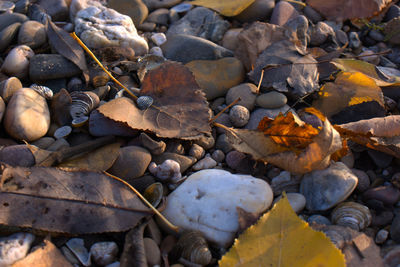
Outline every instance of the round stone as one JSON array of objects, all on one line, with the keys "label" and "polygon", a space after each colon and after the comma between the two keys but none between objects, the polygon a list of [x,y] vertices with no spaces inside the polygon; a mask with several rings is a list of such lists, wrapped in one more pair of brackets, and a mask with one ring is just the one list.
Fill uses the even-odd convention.
[{"label": "round stone", "polygon": [[30,20],[31,21],[27,21],[22,24],[18,34],[18,44],[22,45],[26,45],[32,48],[33,49],[37,48],[45,44],[47,39],[46,31],[45,26],[41,23],[36,21]]},{"label": "round stone", "polygon": [[257,86],[251,83],[244,83],[233,87],[229,89],[226,95],[226,104],[229,104],[228,105],[232,103],[239,98],[241,99],[236,103],[245,107],[249,110],[252,111],[256,102],[257,94],[256,95],[257,90]]},{"label": "round stone", "polygon": [[273,91],[259,95],[256,99],[256,104],[261,107],[263,108],[270,109],[274,109],[283,107],[287,102],[287,98],[284,94],[274,91]]},{"label": "round stone", "polygon": [[139,25],[147,18],[148,14],[148,9],[146,5],[141,1],[143,0],[109,0],[108,2],[108,6],[113,9],[121,13],[129,16],[132,20],[135,26]]},{"label": "round stone", "polygon": [[21,45],[14,48],[10,51],[5,59],[1,69],[5,73],[11,76],[14,76],[22,79],[26,77],[28,74],[30,57],[31,59],[34,55],[34,53],[31,48],[25,45]]},{"label": "round stone", "polygon": [[131,179],[136,178],[142,176],[145,172],[151,161],[151,156],[150,152],[146,149],[141,147],[135,146],[127,146],[120,149],[119,155],[117,159],[113,165],[109,170],[110,173],[124,179]]},{"label": "round stone", "polygon": [[231,108],[229,113],[229,117],[234,127],[241,127],[245,126],[248,122],[250,117],[250,113],[248,109],[245,107],[240,105],[236,105]]}]

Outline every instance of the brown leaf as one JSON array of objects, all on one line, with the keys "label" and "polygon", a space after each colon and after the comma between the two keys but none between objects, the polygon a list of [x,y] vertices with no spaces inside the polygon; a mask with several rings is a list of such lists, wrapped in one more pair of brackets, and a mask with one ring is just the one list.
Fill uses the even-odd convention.
[{"label": "brown leaf", "polygon": [[141,91],[141,95],[149,96],[153,98],[154,102],[152,106],[144,110],[140,110],[132,100],[123,97],[110,101],[97,109],[103,116],[121,124],[127,125],[133,129],[154,132],[158,137],[189,139],[196,139],[211,131],[209,123],[210,116],[208,104],[200,88],[197,84],[193,75],[187,68],[179,63],[173,62],[167,62],[148,72],[144,79]]},{"label": "brown leaf", "polygon": [[12,267],[24,267],[28,266],[43,267],[64,266],[62,267],[72,267],[72,264],[67,261],[63,254],[59,251],[55,245],[48,240],[44,240],[44,244],[40,246],[34,251],[29,254],[23,259],[13,264]]},{"label": "brown leaf", "polygon": [[348,19],[366,18],[378,15],[384,8],[391,4],[392,0],[338,0],[334,1],[316,0],[307,0],[306,3],[323,15],[326,19],[330,20],[339,21],[344,21]]},{"label": "brown leaf", "polygon": [[82,234],[123,231],[135,226],[140,219],[149,214],[149,210],[138,198],[134,193],[121,183],[103,174],[92,172],[67,172],[55,168],[35,167],[29,168],[13,167],[1,164],[2,174],[0,197],[0,202],[3,208],[0,214],[0,223],[8,226],[29,227],[45,231],[75,234]]},{"label": "brown leaf", "polygon": [[47,21],[46,30],[50,45],[60,54],[72,62],[81,69],[87,83],[89,80],[89,75],[85,57],[84,51],[76,41],[64,30],[58,27],[49,19]]}]

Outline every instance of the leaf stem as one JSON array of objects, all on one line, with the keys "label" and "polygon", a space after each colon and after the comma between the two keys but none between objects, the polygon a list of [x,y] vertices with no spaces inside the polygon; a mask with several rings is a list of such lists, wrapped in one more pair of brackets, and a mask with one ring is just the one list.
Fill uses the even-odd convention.
[{"label": "leaf stem", "polygon": [[256,93],[259,94],[259,92],[263,78],[264,74],[264,70],[263,68],[260,76],[260,78],[256,91]]}]

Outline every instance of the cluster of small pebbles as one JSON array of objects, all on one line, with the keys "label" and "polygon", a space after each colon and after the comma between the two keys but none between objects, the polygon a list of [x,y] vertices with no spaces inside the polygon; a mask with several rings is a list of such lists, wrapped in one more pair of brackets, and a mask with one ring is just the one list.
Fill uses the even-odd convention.
[{"label": "cluster of small pebbles", "polygon": [[[274,166],[254,161],[250,156],[233,149],[223,129],[214,127],[211,135],[192,141],[160,138],[152,134],[112,127],[100,118],[96,108],[117,97],[126,96],[88,56],[89,80],[87,84],[80,68],[59,53],[49,42],[45,23],[49,18],[66,33],[75,31],[85,44],[103,61],[110,63],[109,69],[118,80],[129,88],[140,88],[139,57],[153,55],[159,58],[180,62],[191,70],[203,91],[217,122],[228,127],[256,129],[259,122],[266,116],[272,119],[288,111],[296,112],[298,100],[288,93],[258,86],[247,78],[249,67],[236,56],[240,33],[254,22],[259,21],[296,30],[299,40],[310,48],[318,48],[325,52],[330,52],[347,43],[346,54],[369,56],[360,58],[373,64],[389,68],[396,74],[400,63],[399,34],[386,41],[384,34],[379,28],[357,27],[349,22],[341,23],[325,20],[323,16],[310,7],[284,1],[257,0],[237,16],[228,18],[222,16],[210,9],[179,0],[62,0],[46,1],[13,0],[0,2],[0,119],[3,129],[0,140],[2,147],[0,159],[9,164],[32,167],[35,160],[21,156],[26,149],[24,141],[43,149],[53,151],[82,144],[98,136],[113,135],[121,136],[125,141],[120,149],[118,158],[108,172],[126,180],[148,198],[156,207],[164,196],[168,198],[162,212],[165,217],[185,231],[179,236],[172,235],[161,221],[152,219],[145,228],[143,241],[148,266],[162,266],[162,258],[168,253],[171,266],[183,266],[214,265],[231,244],[240,228],[237,218],[237,207],[260,216],[282,197],[282,192],[286,190],[288,200],[297,214],[311,225],[323,225],[326,232],[344,228],[328,228],[336,225],[350,227],[353,231],[363,232],[379,246],[385,266],[397,266],[400,262],[400,174],[399,161],[392,156],[350,143],[351,152],[339,162],[333,163],[325,170],[313,171],[302,176],[289,173]],[[117,267],[124,247],[124,238],[117,234],[54,240],[63,254],[74,266],[100,266]],[[27,233],[17,233],[0,240],[0,266],[7,266],[26,256],[35,237]],[[398,114],[400,94],[398,90],[383,91],[393,114]],[[379,23],[398,23],[400,16],[400,6],[393,4]],[[151,104],[152,99],[141,99],[144,109]],[[384,55],[375,54],[391,48],[391,53]]]}]

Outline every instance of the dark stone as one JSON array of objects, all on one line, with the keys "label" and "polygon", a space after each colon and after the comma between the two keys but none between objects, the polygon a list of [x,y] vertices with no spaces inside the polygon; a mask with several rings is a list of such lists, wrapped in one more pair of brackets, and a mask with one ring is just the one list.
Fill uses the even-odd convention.
[{"label": "dark stone", "polygon": [[68,20],[69,16],[69,13],[67,4],[65,0],[40,0],[38,3],[46,12],[49,16],[50,15],[53,21],[64,21]]},{"label": "dark stone", "polygon": [[393,240],[397,243],[400,243],[400,215],[396,215],[393,220],[390,229],[390,235]]},{"label": "dark stone", "polygon": [[396,5],[392,5],[387,11],[383,19],[383,22],[387,22],[391,20],[400,16],[400,7]]},{"label": "dark stone", "polygon": [[17,13],[2,13],[4,14],[0,14],[0,31],[1,31],[10,25],[18,22],[21,23],[22,23],[28,20],[28,18],[26,15]]},{"label": "dark stone", "polygon": [[378,102],[374,101],[370,101],[368,102],[364,102],[360,104],[350,106],[337,113],[331,117],[331,124],[341,124],[363,120],[379,117],[383,117],[387,114],[385,108],[381,106]]},{"label": "dark stone", "polygon": [[366,201],[372,199],[378,200],[382,202],[383,204],[388,205],[392,205],[399,201],[400,197],[400,190],[390,185],[388,186],[381,186],[374,188],[372,188],[368,190],[363,193],[363,199]]},{"label": "dark stone", "polygon": [[60,55],[56,54],[39,54],[32,57],[30,61],[29,70],[29,75],[31,80],[35,82],[44,80],[64,78],[72,77],[81,74],[81,70],[73,63],[64,57]]},{"label": "dark stone", "polygon": [[21,23],[17,22],[15,23],[10,25],[3,29],[0,33],[0,52],[2,52],[9,47],[11,43],[15,40],[18,33],[18,31],[21,25]]}]

